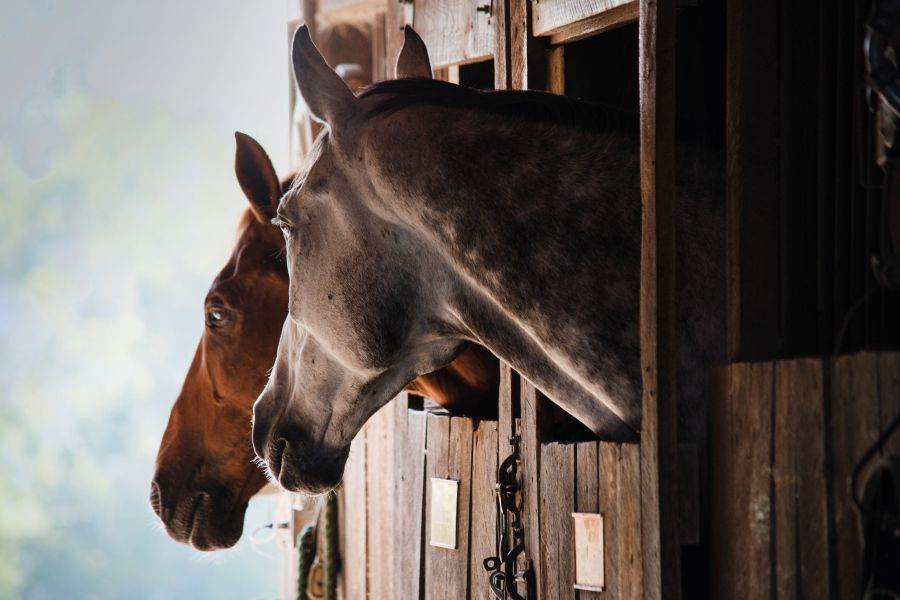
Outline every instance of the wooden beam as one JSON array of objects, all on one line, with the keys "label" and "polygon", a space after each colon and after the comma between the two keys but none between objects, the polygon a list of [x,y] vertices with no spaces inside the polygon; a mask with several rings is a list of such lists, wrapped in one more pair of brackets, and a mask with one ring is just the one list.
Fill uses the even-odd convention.
[{"label": "wooden beam", "polygon": [[548,34],[552,44],[560,44],[574,42],[596,34],[635,22],[638,18],[639,6],[637,1],[632,1],[617,6],[609,10],[576,22],[565,25]]},{"label": "wooden beam", "polygon": [[641,524],[643,596],[651,600],[680,598],[680,571],[676,493],[677,470],[675,358],[677,353],[675,327],[674,125],[675,71],[675,3],[641,0],[639,20],[639,67],[642,217],[640,309],[641,359],[643,379],[642,420],[640,451],[641,475]]},{"label": "wooden beam", "polygon": [[780,283],[779,268],[779,156],[778,152],[779,94],[779,3],[775,0],[733,0],[728,3],[726,29],[726,205],[727,257],[726,268],[727,310],[727,349],[729,362],[777,358],[780,349],[779,314]]}]

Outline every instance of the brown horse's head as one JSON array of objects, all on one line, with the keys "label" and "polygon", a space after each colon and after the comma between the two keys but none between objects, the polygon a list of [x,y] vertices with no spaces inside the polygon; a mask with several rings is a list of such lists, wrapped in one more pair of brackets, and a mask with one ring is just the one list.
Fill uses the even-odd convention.
[{"label": "brown horse's head", "polygon": [[283,319],[287,311],[287,273],[283,258],[284,243],[281,232],[270,223],[283,189],[265,152],[251,137],[237,133],[236,175],[251,204],[242,220],[236,246],[227,264],[216,277],[204,301],[205,328],[162,439],[150,492],[150,503],[172,537],[203,551],[227,547],[236,543],[242,533],[244,514],[250,498],[266,484],[265,474],[255,465],[250,439],[251,405],[265,383],[274,358]]}]

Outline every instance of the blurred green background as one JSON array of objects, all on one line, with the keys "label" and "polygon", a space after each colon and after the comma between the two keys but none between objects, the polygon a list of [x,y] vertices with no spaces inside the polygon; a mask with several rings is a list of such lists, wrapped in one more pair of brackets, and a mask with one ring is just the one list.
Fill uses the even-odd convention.
[{"label": "blurred green background", "polygon": [[202,330],[202,301],[208,285],[229,254],[237,221],[245,203],[233,176],[234,129],[250,132],[266,146],[278,168],[285,169],[287,129],[287,18],[293,15],[293,2],[206,1],[180,2],[0,0],[0,369],[0,598],[56,599],[63,598],[275,598],[278,554],[272,543],[251,546],[247,533],[271,519],[270,500],[253,501],[241,543],[232,550],[205,556],[167,538],[149,507],[147,493],[159,439]]}]

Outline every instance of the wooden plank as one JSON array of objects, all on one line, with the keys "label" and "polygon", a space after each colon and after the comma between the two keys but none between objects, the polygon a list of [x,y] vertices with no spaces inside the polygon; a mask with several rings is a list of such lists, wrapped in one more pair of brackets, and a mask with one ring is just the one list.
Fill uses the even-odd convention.
[{"label": "wooden plank", "polygon": [[677,345],[675,325],[674,127],[675,45],[675,2],[640,1],[639,28],[640,163],[642,210],[640,312],[641,358],[643,381],[642,417],[640,452],[642,568],[644,597],[653,600],[664,598],[678,600],[681,590],[676,498],[677,466],[677,415],[675,378]]},{"label": "wooden plank", "polygon": [[715,370],[711,375],[709,401],[710,494],[710,514],[708,527],[710,534],[710,590],[712,598],[733,598],[734,594],[732,571],[734,562],[733,545],[735,532],[729,530],[733,521],[733,509],[732,494],[737,473],[733,459],[733,441],[732,408],[734,404],[732,382],[734,365]]},{"label": "wooden plank", "polygon": [[[880,353],[878,357],[878,379],[879,401],[880,429],[884,430],[900,412],[900,354],[894,353]],[[900,454],[900,435],[895,435],[890,438],[885,445],[885,453]]]},{"label": "wooden plank", "polygon": [[494,29],[488,13],[476,10],[476,2],[462,3],[452,0],[415,0],[413,27],[425,42],[432,64],[435,68],[484,60],[493,56],[494,48]]},{"label": "wooden plank", "polygon": [[678,512],[678,535],[681,546],[700,544],[700,484],[698,448],[696,444],[678,444],[677,448],[678,464],[678,496],[677,500]]},{"label": "wooden plank", "polygon": [[549,36],[578,22],[593,17],[601,17],[605,14],[619,12],[624,8],[629,8],[633,13],[632,21],[637,18],[638,1],[634,0],[542,0],[533,4],[532,9],[532,33],[536,36]]},{"label": "wooden plank", "polygon": [[395,401],[394,470],[394,506],[395,524],[394,529],[395,567],[393,571],[393,588],[397,598],[419,599],[422,591],[422,580],[424,575],[423,552],[424,529],[426,413],[408,409],[408,402]]},{"label": "wooden plank", "polygon": [[768,598],[772,592],[772,513],[772,416],[774,389],[774,367],[772,363],[733,364],[734,399],[732,441],[734,467],[738,473],[733,483],[734,518],[732,531],[735,563],[732,567],[734,574],[734,598]]},{"label": "wooden plank", "polygon": [[541,492],[540,533],[542,542],[540,559],[541,563],[540,597],[545,600],[559,600],[574,597],[574,550],[572,546],[574,535],[571,514],[575,507],[574,489],[575,461],[574,445],[568,444],[550,443],[541,446],[541,461],[546,470],[540,481]]},{"label": "wooden plank", "polygon": [[342,526],[340,532],[343,540],[342,565],[343,590],[345,598],[367,598],[367,535],[366,476],[366,442],[367,426],[364,426],[352,443],[343,478],[344,509],[341,513]]},{"label": "wooden plank", "polygon": [[779,331],[779,197],[778,178],[772,175],[779,172],[778,97],[779,0],[731,0],[727,9],[726,88],[726,182],[727,259],[726,264],[727,309],[727,348],[730,361],[770,359],[781,353]]},{"label": "wooden plank", "polygon": [[507,59],[509,71],[508,89],[529,89],[529,70],[528,65],[529,43],[529,0],[508,0],[507,8],[508,46]]},{"label": "wooden plank", "polygon": [[426,540],[427,548],[425,598],[465,598],[468,585],[468,541],[472,463],[472,420],[465,418],[439,417],[429,415],[427,439],[428,454],[427,481],[426,515],[430,514],[431,506],[430,478],[435,477],[459,481],[457,520],[457,548],[452,550],[429,545],[430,523],[426,518]]},{"label": "wooden plank", "polygon": [[390,58],[387,52],[386,16],[383,12],[373,16],[371,27],[372,59],[372,74],[373,82],[377,82],[394,78],[394,74],[396,57]]},{"label": "wooden plank", "polygon": [[495,494],[496,473],[498,465],[498,423],[489,421],[476,421],[472,447],[472,496],[471,504],[469,562],[469,598],[473,600],[493,600],[493,596],[487,583],[487,573],[484,569],[482,563],[485,558],[495,555],[495,527],[496,523]]},{"label": "wooden plank", "polygon": [[[601,512],[599,506],[599,488],[600,484],[599,465],[599,453],[598,442],[583,442],[575,445],[575,512],[596,513]],[[577,600],[599,600],[600,596],[598,592],[579,590],[576,594]]]},{"label": "wooden plank", "polygon": [[522,518],[525,534],[526,545],[523,559],[531,559],[538,588],[540,588],[542,579],[540,555],[542,551],[540,523],[540,482],[541,464],[540,441],[537,434],[538,408],[538,398],[536,390],[528,380],[521,379],[521,443],[520,447],[522,494],[523,505]]},{"label": "wooden plank", "polygon": [[347,23],[369,23],[378,13],[382,14],[387,10],[388,4],[387,0],[318,0],[311,4],[317,4],[316,15],[316,20],[332,24]]},{"label": "wooden plank", "polygon": [[423,547],[425,568],[425,573],[423,585],[425,599],[445,597],[441,591],[435,589],[435,579],[440,566],[441,556],[437,553],[445,550],[431,546],[429,542],[431,530],[430,524],[431,498],[432,491],[430,481],[431,477],[446,477],[448,472],[448,461],[449,455],[448,448],[450,441],[450,418],[434,415],[429,413],[426,417],[426,466],[425,489],[426,493],[424,526],[425,532]]},{"label": "wooden plank", "polygon": [[639,14],[639,4],[636,0],[618,6],[610,10],[571,24],[561,27],[550,34],[550,43],[555,44],[563,44],[573,42],[637,21]]},{"label": "wooden plank", "polygon": [[565,46],[553,46],[548,50],[547,57],[547,91],[556,94],[565,95]]},{"label": "wooden plank", "polygon": [[642,493],[641,460],[641,452],[638,444],[622,444],[621,449],[621,459],[619,463],[618,510],[620,518],[618,526],[618,539],[619,599],[647,598],[643,588],[646,581],[643,572],[646,564],[642,559],[642,549],[643,545],[642,532],[643,526],[641,505],[638,500]]},{"label": "wooden plank", "polygon": [[854,464],[868,447],[876,440],[880,430],[877,382],[877,355],[870,352],[834,358],[832,370],[833,375],[831,413],[833,476],[831,481],[834,524],[835,577],[837,584],[838,596],[843,599],[858,598],[861,587],[861,553],[857,515],[847,496],[847,478]]},{"label": "wooden plank", "polygon": [[[604,570],[607,587],[603,593],[604,600],[615,600],[622,598],[620,581],[622,570],[620,560],[620,549],[619,532],[621,528],[621,518],[619,496],[619,489],[621,453],[621,445],[607,442],[598,442],[598,510],[604,517]],[[595,595],[581,595],[580,598],[591,598]],[[629,502],[636,503],[636,498],[631,498]],[[591,594],[585,591],[580,594]]]},{"label": "wooden plank", "polygon": [[774,546],[775,590],[777,598],[826,598],[830,594],[828,543],[827,485],[825,467],[825,430],[822,363],[818,358],[775,362],[774,431]]},{"label": "wooden plank", "polygon": [[383,407],[368,420],[366,442],[366,473],[367,507],[370,518],[367,519],[367,532],[368,588],[370,596],[381,598],[394,598],[393,587],[394,551],[393,544],[394,518],[393,481],[394,466],[393,462],[394,418],[393,404],[389,403]]}]

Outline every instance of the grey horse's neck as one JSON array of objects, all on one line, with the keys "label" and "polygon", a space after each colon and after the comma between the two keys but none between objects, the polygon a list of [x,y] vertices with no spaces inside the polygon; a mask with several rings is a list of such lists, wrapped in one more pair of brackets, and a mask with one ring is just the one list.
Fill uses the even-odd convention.
[{"label": "grey horse's neck", "polygon": [[[379,184],[396,212],[435,247],[460,280],[455,306],[473,337],[516,368],[557,403],[605,438],[633,438],[640,426],[640,397],[638,325],[640,206],[636,139],[625,136],[588,133],[551,123],[529,122],[527,127],[518,119],[436,106],[411,107],[384,117],[373,133]],[[389,132],[394,139],[390,144],[377,143]],[[406,132],[397,140],[398,129]]]}]

